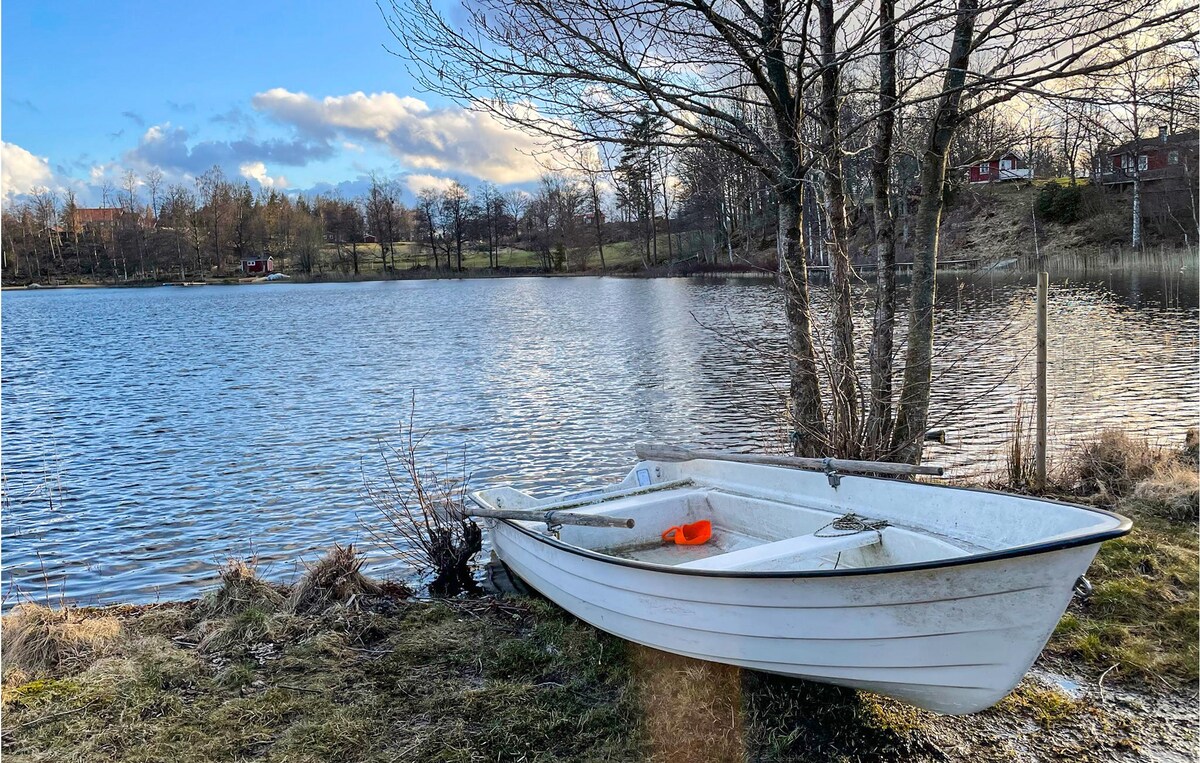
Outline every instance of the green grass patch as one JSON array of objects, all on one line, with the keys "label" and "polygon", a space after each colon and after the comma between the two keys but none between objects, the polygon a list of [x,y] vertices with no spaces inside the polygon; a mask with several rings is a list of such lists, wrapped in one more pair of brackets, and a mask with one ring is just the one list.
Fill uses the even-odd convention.
[{"label": "green grass patch", "polygon": [[1081,710],[1082,704],[1058,689],[1029,681],[1025,681],[999,704],[993,712],[1012,712],[1028,716],[1044,728],[1050,728],[1069,719]]},{"label": "green grass patch", "polygon": [[1048,646],[1049,652],[1081,661],[1095,670],[1103,671],[1116,666],[1111,680],[1134,679],[1145,681],[1165,680],[1172,685],[1194,684],[1198,678],[1200,632],[1197,593],[1200,582],[1197,560],[1198,549],[1195,526],[1171,522],[1151,516],[1135,516],[1135,528],[1129,536],[1104,543],[1087,575],[1095,588],[1087,600],[1074,603],[1060,622]]}]

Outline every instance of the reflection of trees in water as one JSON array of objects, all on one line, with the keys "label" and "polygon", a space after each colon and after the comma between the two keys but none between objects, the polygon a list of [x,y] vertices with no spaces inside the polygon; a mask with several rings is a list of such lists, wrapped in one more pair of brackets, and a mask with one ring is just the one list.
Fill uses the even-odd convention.
[{"label": "reflection of trees in water", "polygon": [[[1196,409],[1197,396],[1189,371],[1195,359],[1196,310],[1177,306],[1181,280],[1167,273],[1113,275],[1105,282],[1067,278],[1051,285],[1050,406],[1052,447],[1064,447],[1074,437],[1114,425],[1155,437],[1172,438]],[[1035,316],[1033,274],[946,273],[939,276],[931,428],[950,428],[948,445],[931,447],[929,460],[972,472],[998,469],[1018,403],[1033,404]],[[692,312],[703,335],[695,369],[703,381],[706,410],[719,409],[725,421],[707,434],[712,444],[776,448],[787,427],[780,425],[787,386],[785,349],[782,326],[774,317],[782,308],[772,286],[760,283],[758,289],[720,289],[696,285]],[[827,343],[828,296],[820,290],[814,292],[815,339]],[[896,336],[902,337],[907,316],[901,316]],[[860,348],[859,367],[866,368],[865,349]],[[855,322],[867,326],[870,317],[860,314]]]}]

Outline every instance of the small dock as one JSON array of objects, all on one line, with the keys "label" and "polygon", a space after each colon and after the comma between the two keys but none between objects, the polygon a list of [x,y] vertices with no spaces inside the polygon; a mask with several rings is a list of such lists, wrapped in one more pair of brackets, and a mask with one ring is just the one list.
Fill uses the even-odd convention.
[{"label": "small dock", "polygon": [[[939,260],[937,266],[937,271],[956,270],[969,270],[977,268],[981,262],[981,258],[969,258],[971,259]],[[879,265],[875,262],[864,262],[852,265],[853,269],[860,272],[875,272]],[[913,262],[895,263],[896,273],[911,273],[913,269]],[[831,265],[809,265],[807,269],[811,272],[830,272]]]}]

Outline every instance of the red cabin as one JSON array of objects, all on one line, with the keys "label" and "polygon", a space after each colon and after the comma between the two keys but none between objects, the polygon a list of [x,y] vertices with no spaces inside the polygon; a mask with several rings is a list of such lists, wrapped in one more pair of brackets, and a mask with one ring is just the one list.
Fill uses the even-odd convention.
[{"label": "red cabin", "polygon": [[972,163],[968,168],[969,182],[974,183],[987,183],[1017,180],[1028,180],[1032,178],[1032,173],[1021,156],[1012,150],[1005,150]]},{"label": "red cabin", "polygon": [[268,274],[273,272],[273,257],[268,255],[246,255],[241,258],[241,268],[244,273],[249,274]]},{"label": "red cabin", "polygon": [[1093,160],[1093,179],[1105,185],[1118,185],[1132,183],[1136,180],[1146,183],[1161,181],[1173,181],[1178,185],[1189,187],[1194,185],[1196,148],[1200,133],[1193,129],[1172,135],[1162,126],[1156,138],[1140,138],[1115,147],[1104,147]]}]

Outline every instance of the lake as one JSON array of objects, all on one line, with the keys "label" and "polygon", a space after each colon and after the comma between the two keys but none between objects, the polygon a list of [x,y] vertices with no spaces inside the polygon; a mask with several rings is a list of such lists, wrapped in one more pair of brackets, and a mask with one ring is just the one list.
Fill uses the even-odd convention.
[{"label": "lake", "polygon": [[[428,430],[427,461],[452,473],[469,465],[474,485],[510,481],[543,489],[618,478],[633,460],[632,443],[654,440],[748,449],[771,447],[784,436],[779,417],[786,383],[781,306],[775,288],[765,279],[514,278],[303,285],[208,286],[201,288],[81,289],[5,292],[2,299],[3,569],[7,606],[18,588],[39,598],[47,594],[84,602],[141,601],[192,596],[213,579],[215,567],[227,557],[256,555],[268,576],[286,580],[330,542],[367,541],[371,510],[363,498],[363,482],[381,477],[380,443],[398,441],[415,399],[417,429]],[[1197,419],[1197,287],[1194,270],[1185,275],[1093,273],[1054,281],[1051,292],[1050,386],[1051,436],[1055,449],[1106,427],[1118,427],[1175,446]],[[1016,402],[1032,400],[1034,320],[1033,276],[945,274],[939,280],[937,383],[931,425],[948,429],[948,443],[929,447],[926,458],[959,478],[994,473],[1013,423]]]}]

